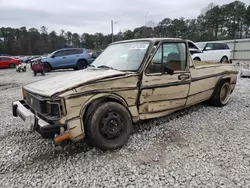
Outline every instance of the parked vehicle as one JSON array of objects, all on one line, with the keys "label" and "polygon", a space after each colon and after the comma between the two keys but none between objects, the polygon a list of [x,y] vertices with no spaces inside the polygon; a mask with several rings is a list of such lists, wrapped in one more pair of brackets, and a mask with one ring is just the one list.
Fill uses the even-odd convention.
[{"label": "parked vehicle", "polygon": [[0,54],[0,56],[8,56],[9,57],[11,55],[7,54]]},{"label": "parked vehicle", "polygon": [[76,70],[84,69],[90,64],[94,61],[93,60],[95,59],[88,55],[86,49],[82,48],[64,48],[66,49],[61,49],[56,51],[52,53],[46,57],[41,59],[41,61],[44,65],[44,67],[45,71],[50,72],[48,71],[59,69],[65,69],[72,68]]},{"label": "parked vehicle", "polygon": [[28,58],[27,58],[25,62],[28,63],[29,63],[35,59],[37,59],[41,57],[37,55],[38,56],[32,56]]},{"label": "parked vehicle", "polygon": [[94,51],[91,55],[93,59],[94,57],[94,59],[98,57],[102,52],[102,50],[96,50],[98,51]]},{"label": "parked vehicle", "polygon": [[194,60],[199,61],[218,62],[227,63],[231,62],[231,51],[227,44],[225,43],[212,43],[206,42],[198,43],[194,43],[191,41],[188,42],[193,43],[191,47],[190,48],[190,52],[193,59]]},{"label": "parked vehicle", "polygon": [[18,65],[20,64],[20,60],[7,56],[0,56],[0,68],[14,68]]},{"label": "parked vehicle", "polygon": [[107,47],[101,55],[93,62],[92,67],[80,71],[57,76],[24,86],[22,100],[13,102],[12,107],[14,116],[18,116],[25,121],[25,129],[31,131],[37,131],[44,137],[54,138],[54,142],[60,142],[64,140],[69,139],[76,141],[86,138],[90,144],[103,150],[112,150],[123,146],[127,141],[132,131],[132,123],[142,120],[164,116],[176,111],[196,104],[207,100],[212,104],[216,106],[223,106],[227,104],[236,84],[238,71],[237,65],[215,63],[199,62],[194,63],[188,52],[188,41],[181,39],[153,38],[151,39],[141,39],[116,42]]},{"label": "parked vehicle", "polygon": [[16,66],[16,72],[26,72],[26,65],[22,64],[20,64]]},{"label": "parked vehicle", "polygon": [[243,64],[241,67],[240,73],[240,77],[250,77],[250,64]]},{"label": "parked vehicle", "polygon": [[39,61],[35,61],[37,62],[32,62],[31,67],[31,68],[33,71],[33,75],[35,76],[38,74],[36,73],[41,73],[42,76],[45,76],[44,69],[44,68],[41,62]]}]

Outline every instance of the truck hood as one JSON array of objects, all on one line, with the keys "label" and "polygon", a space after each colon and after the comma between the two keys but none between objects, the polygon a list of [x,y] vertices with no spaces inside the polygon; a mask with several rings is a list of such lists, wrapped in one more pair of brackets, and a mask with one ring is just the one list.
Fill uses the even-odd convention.
[{"label": "truck hood", "polygon": [[40,95],[46,97],[50,97],[56,94],[76,87],[76,86],[91,82],[97,80],[109,77],[126,75],[125,74],[127,73],[119,71],[108,69],[83,69],[85,70],[76,71],[52,77],[36,82],[32,83],[28,85],[24,86],[24,89],[29,92]]}]

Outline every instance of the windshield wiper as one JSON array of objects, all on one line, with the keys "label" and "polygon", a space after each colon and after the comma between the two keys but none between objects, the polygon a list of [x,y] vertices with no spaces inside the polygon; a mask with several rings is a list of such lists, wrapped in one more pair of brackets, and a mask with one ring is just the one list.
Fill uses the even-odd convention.
[{"label": "windshield wiper", "polygon": [[97,66],[97,68],[106,68],[115,70],[117,70],[112,67],[110,67],[106,65],[99,65],[101,66]]}]

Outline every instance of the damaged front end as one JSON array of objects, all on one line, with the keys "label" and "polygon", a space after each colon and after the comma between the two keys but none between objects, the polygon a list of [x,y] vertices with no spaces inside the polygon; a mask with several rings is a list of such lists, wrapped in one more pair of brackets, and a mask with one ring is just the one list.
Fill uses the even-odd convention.
[{"label": "damaged front end", "polygon": [[29,132],[36,131],[41,134],[42,138],[55,138],[56,135],[62,135],[66,134],[67,126],[59,123],[59,121],[62,117],[66,113],[62,105],[63,101],[59,99],[53,100],[36,95],[26,91],[24,89],[22,90],[23,96],[23,100],[16,101],[12,103],[12,108],[13,116],[21,118],[25,123],[24,130]]}]

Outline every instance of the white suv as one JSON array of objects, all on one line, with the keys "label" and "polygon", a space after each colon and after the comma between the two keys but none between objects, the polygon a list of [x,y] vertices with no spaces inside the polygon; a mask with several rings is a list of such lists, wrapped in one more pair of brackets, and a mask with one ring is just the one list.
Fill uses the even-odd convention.
[{"label": "white suv", "polygon": [[231,62],[231,51],[230,49],[226,43],[204,42],[194,43],[191,41],[189,41],[190,52],[193,59],[194,60],[201,61],[218,62],[227,63]]}]

